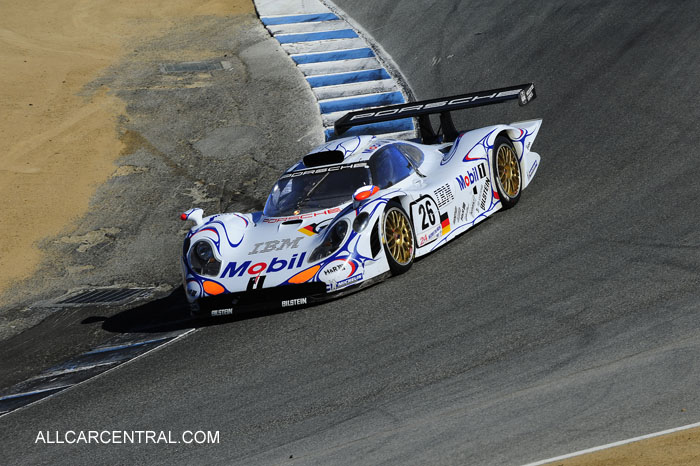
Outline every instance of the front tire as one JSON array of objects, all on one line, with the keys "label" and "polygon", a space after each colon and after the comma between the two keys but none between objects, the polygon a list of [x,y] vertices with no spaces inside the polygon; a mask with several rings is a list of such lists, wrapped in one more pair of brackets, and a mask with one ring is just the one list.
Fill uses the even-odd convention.
[{"label": "front tire", "polygon": [[383,244],[389,266],[393,275],[399,275],[409,270],[412,265],[415,254],[415,237],[409,217],[398,202],[394,201],[387,204],[383,219]]},{"label": "front tire", "polygon": [[518,201],[520,197],[522,189],[522,179],[519,160],[513,145],[509,138],[503,135],[498,135],[495,141],[493,149],[493,164],[496,176],[495,185],[504,210],[513,207]]}]

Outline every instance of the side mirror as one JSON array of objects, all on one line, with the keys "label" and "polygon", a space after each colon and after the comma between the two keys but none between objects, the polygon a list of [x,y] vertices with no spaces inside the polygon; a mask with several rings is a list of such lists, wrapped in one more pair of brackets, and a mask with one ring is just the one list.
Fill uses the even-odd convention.
[{"label": "side mirror", "polygon": [[368,185],[357,189],[353,195],[353,207],[356,209],[365,201],[373,196],[379,192],[380,188],[375,185]]},{"label": "side mirror", "polygon": [[199,226],[203,224],[203,210],[200,208],[194,208],[185,212],[180,215],[180,219],[184,221],[190,220],[195,222],[196,226]]}]

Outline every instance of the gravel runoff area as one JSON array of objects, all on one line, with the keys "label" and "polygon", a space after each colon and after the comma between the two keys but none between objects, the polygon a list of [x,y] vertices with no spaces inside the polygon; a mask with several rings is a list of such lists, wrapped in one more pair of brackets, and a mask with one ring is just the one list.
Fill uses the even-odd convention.
[{"label": "gravel runoff area", "polygon": [[323,140],[316,102],[301,74],[293,69],[292,62],[260,24],[251,1],[168,0],[144,3],[83,0],[59,0],[50,3],[31,1],[3,3],[0,19],[0,106],[0,141],[3,147],[0,187],[4,220],[0,227],[0,340],[7,339],[55,314],[51,306],[34,306],[70,290],[100,286],[152,286],[165,295],[179,284],[178,256],[185,228],[177,215],[195,205],[209,212],[260,208],[274,179],[302,153]]}]

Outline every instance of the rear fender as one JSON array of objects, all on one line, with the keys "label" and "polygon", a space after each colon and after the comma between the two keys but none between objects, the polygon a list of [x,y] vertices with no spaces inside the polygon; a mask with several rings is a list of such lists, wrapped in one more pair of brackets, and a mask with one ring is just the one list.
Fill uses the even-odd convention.
[{"label": "rear fender", "polygon": [[540,155],[531,151],[532,145],[539,131],[542,121],[541,119],[512,123],[506,131],[508,137],[512,140],[519,159],[522,176],[522,189],[526,188],[534,177],[540,163]]}]

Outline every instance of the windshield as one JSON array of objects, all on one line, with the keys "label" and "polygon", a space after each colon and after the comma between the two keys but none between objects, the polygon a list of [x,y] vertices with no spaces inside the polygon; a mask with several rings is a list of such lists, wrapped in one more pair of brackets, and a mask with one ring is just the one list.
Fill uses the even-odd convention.
[{"label": "windshield", "polygon": [[353,193],[360,187],[371,184],[370,174],[366,164],[355,164],[351,165],[338,166],[332,171],[328,168],[289,173],[280,178],[273,188],[265,205],[264,214],[270,217],[277,217],[297,215],[338,206],[344,203],[351,201]]}]

